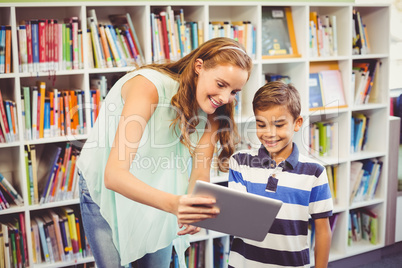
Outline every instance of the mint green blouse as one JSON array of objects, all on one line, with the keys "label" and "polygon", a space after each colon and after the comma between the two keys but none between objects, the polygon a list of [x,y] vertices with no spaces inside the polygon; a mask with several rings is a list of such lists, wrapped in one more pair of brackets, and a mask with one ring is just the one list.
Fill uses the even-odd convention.
[{"label": "mint green blouse", "polygon": [[[117,128],[124,102],[121,96],[121,89],[125,82],[137,75],[141,75],[148,79],[156,86],[159,97],[158,105],[146,126],[137,153],[130,166],[130,172],[138,178],[151,186],[169,193],[181,195],[186,194],[191,166],[191,157],[189,151],[179,140],[180,131],[176,126],[176,133],[170,125],[176,116],[176,110],[170,105],[171,99],[177,92],[179,83],[168,76],[157,71],[149,69],[141,69],[134,72],[128,73],[115,83],[105,99],[96,122],[82,150],[77,164],[87,183],[92,198],[100,207],[101,214],[110,225],[113,235],[113,240],[121,258],[121,264],[125,265],[140,258],[148,253],[152,253],[173,243],[178,254],[181,267],[185,267],[184,252],[189,245],[189,235],[179,237],[177,233],[179,229],[176,216],[131,200],[113,191],[106,189],[104,182],[104,171]],[[190,135],[191,142],[197,144],[203,133],[207,115],[200,109],[197,131]],[[142,120],[134,115],[126,120]]]}]

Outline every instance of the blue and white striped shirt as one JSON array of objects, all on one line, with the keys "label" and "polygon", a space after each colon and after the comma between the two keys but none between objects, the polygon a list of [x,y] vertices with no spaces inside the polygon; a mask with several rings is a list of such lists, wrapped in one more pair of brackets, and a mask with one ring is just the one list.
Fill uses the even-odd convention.
[{"label": "blue and white striped shirt", "polygon": [[[229,259],[229,267],[309,267],[308,222],[310,216],[314,219],[332,216],[333,205],[327,175],[324,167],[312,159],[299,154],[297,145],[293,143],[293,151],[288,158],[277,166],[263,145],[259,149],[239,151],[230,157],[229,187],[283,201],[283,204],[267,236],[261,242],[235,237],[232,243]],[[270,187],[271,191],[266,190],[268,179],[271,175],[277,179],[276,187]]]}]

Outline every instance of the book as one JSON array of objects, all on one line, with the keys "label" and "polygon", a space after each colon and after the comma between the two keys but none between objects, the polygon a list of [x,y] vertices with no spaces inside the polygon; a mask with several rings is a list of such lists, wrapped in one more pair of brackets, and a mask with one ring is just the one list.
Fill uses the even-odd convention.
[{"label": "book", "polygon": [[23,205],[24,200],[23,199],[11,184],[5,177],[1,172],[0,174],[0,185],[1,185],[3,190],[6,190],[13,199],[14,202],[19,206]]},{"label": "book", "polygon": [[11,27],[10,25],[6,25],[5,28],[5,73],[11,73]]},{"label": "book", "polygon": [[310,73],[309,76],[309,109],[314,108],[323,107],[324,103],[323,102],[323,94],[321,77],[320,77],[319,73]]},{"label": "book", "polygon": [[298,53],[296,40],[291,11],[290,7],[283,7],[264,6],[262,9],[262,52],[263,58],[269,58],[274,56],[278,56],[285,57],[283,56],[301,57]]},{"label": "book", "polygon": [[45,224],[42,218],[40,217],[35,217],[34,221],[35,220],[37,224],[39,232],[40,243],[41,247],[41,251],[43,252],[43,256],[45,260],[46,263],[50,263],[51,262],[49,250],[48,243],[45,232]]},{"label": "book", "polygon": [[42,252],[40,242],[39,228],[36,221],[32,217],[31,220],[31,230],[32,244],[33,258],[33,262],[38,264],[42,262],[41,252]]},{"label": "book", "polygon": [[317,73],[310,73],[309,86],[310,91],[309,95],[310,99],[309,102],[309,106],[310,110],[326,108],[336,108],[347,107],[345,95],[344,93],[342,77],[339,69],[337,70],[322,70]]},{"label": "book", "polygon": [[41,189],[41,196],[39,204],[42,204],[49,201],[50,196],[49,195],[51,191],[51,187],[55,179],[55,175],[57,170],[57,163],[59,159],[59,156],[61,152],[61,147],[51,144],[47,144],[43,150],[38,160],[37,169],[38,182],[40,186],[37,187]]}]

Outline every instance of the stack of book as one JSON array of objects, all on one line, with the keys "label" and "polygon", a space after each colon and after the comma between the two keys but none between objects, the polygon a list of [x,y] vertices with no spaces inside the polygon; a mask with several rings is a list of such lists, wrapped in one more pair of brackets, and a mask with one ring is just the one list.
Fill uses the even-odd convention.
[{"label": "stack of book", "polygon": [[166,60],[177,60],[185,56],[204,42],[204,31],[203,22],[185,21],[183,9],[178,10],[174,10],[169,6],[164,10],[156,10],[151,13],[151,27],[152,49],[152,58],[154,62]]},{"label": "stack of book", "polygon": [[[84,107],[84,91],[80,89],[68,90],[69,89],[60,90],[55,88],[51,89],[46,89],[46,83],[42,81],[38,81],[36,86],[22,86],[22,94],[21,92],[22,103],[21,107],[23,111],[22,119],[24,122],[24,135],[26,140],[30,140],[42,138],[46,138],[69,135],[85,134],[87,131],[87,120]],[[98,105],[92,105],[91,109],[97,109]],[[94,104],[99,103],[94,99]]]},{"label": "stack of book", "polygon": [[49,144],[44,147],[39,147],[36,145],[25,145],[25,156],[27,183],[28,200],[30,205],[37,204],[41,204],[58,201],[67,200],[78,198],[78,178],[76,165],[75,165],[79,157],[79,152],[71,143],[67,143],[64,148],[51,144]]},{"label": "stack of book", "polygon": [[310,12],[310,16],[309,33],[310,31],[309,45],[310,57],[320,57],[337,56],[338,51],[337,46],[337,38],[336,15],[327,16],[329,15],[320,15],[316,12]]},{"label": "stack of book", "polygon": [[248,55],[255,60],[256,52],[256,26],[252,25],[251,21],[210,21],[209,24],[209,39],[220,37],[226,37],[231,38],[237,41],[244,46]]},{"label": "stack of book", "polygon": [[18,43],[19,71],[23,73],[30,72],[42,72],[79,69],[84,68],[82,30],[78,29],[79,25],[79,21],[78,17],[70,17],[61,22],[54,19],[35,19],[22,21],[18,28]]},{"label": "stack of book", "polygon": [[368,241],[374,245],[378,243],[378,215],[373,211],[366,208],[362,208],[364,209],[359,209],[350,211],[349,217],[348,230],[348,245],[351,246],[354,242],[358,242],[364,240]]},{"label": "stack of book", "polygon": [[375,195],[381,174],[383,163],[380,159],[367,159],[362,161],[356,161],[351,163],[351,167],[350,178],[351,182],[350,195],[350,205],[354,202],[360,202],[373,199]]},{"label": "stack of book", "polygon": [[44,214],[33,216],[31,219],[31,226],[33,261],[35,264],[46,263],[52,263],[64,261],[76,261],[82,258],[87,257],[92,255],[86,239],[80,216],[80,212],[68,207],[64,207],[57,210],[49,210]]},{"label": "stack of book", "polygon": [[352,115],[351,126],[351,152],[354,153],[364,151],[368,136],[369,127],[369,123],[370,117],[362,113],[353,113]]},{"label": "stack of book", "polygon": [[310,154],[314,156],[329,157],[336,156],[338,155],[339,135],[339,130],[338,123],[329,121],[327,122],[315,122],[310,125],[310,141],[309,139]]},{"label": "stack of book", "polygon": [[14,215],[6,219],[2,219],[0,222],[0,267],[30,267],[29,262],[28,248],[27,239],[27,231],[25,228],[25,218],[24,213],[18,213],[18,215]]},{"label": "stack of book", "polygon": [[87,39],[89,43],[87,45],[89,52],[89,68],[105,68],[120,67],[140,65],[144,62],[144,57],[139,40],[129,13],[110,15],[109,18],[112,24],[98,23],[95,9],[90,9],[88,12],[87,23],[88,27],[87,32],[88,37]]},{"label": "stack of book", "polygon": [[5,100],[3,98],[2,91],[0,88],[0,143],[10,142],[17,141],[19,133],[18,131],[18,127],[16,103],[14,101],[9,99]]},{"label": "stack of book", "polygon": [[22,206],[24,202],[23,199],[10,182],[6,177],[8,177],[8,174],[4,173],[4,174],[0,173],[0,210],[3,210],[9,208],[11,203],[12,205],[14,202],[17,206]]},{"label": "stack of book", "polygon": [[353,37],[352,42],[352,51],[353,55],[364,55],[370,53],[370,46],[368,34],[366,26],[363,21],[359,11],[354,9],[353,12],[353,24],[352,31]]},{"label": "stack of book", "polygon": [[378,78],[376,78],[379,71],[381,62],[375,59],[369,59],[367,60],[357,60],[353,62],[352,77],[353,84],[355,93],[355,105],[367,104],[369,101],[374,103],[377,99],[376,92],[377,94],[377,88]]}]

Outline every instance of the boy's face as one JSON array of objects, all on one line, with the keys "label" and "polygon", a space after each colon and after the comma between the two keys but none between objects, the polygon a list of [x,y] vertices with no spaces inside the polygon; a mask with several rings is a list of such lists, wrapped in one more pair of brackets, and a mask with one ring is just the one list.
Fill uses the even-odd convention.
[{"label": "boy's face", "polygon": [[288,158],[292,152],[292,141],[294,133],[295,132],[299,131],[303,122],[301,115],[295,120],[286,107],[278,105],[270,108],[265,111],[255,110],[257,136],[261,142],[270,154],[271,158],[275,160],[278,164]]}]

